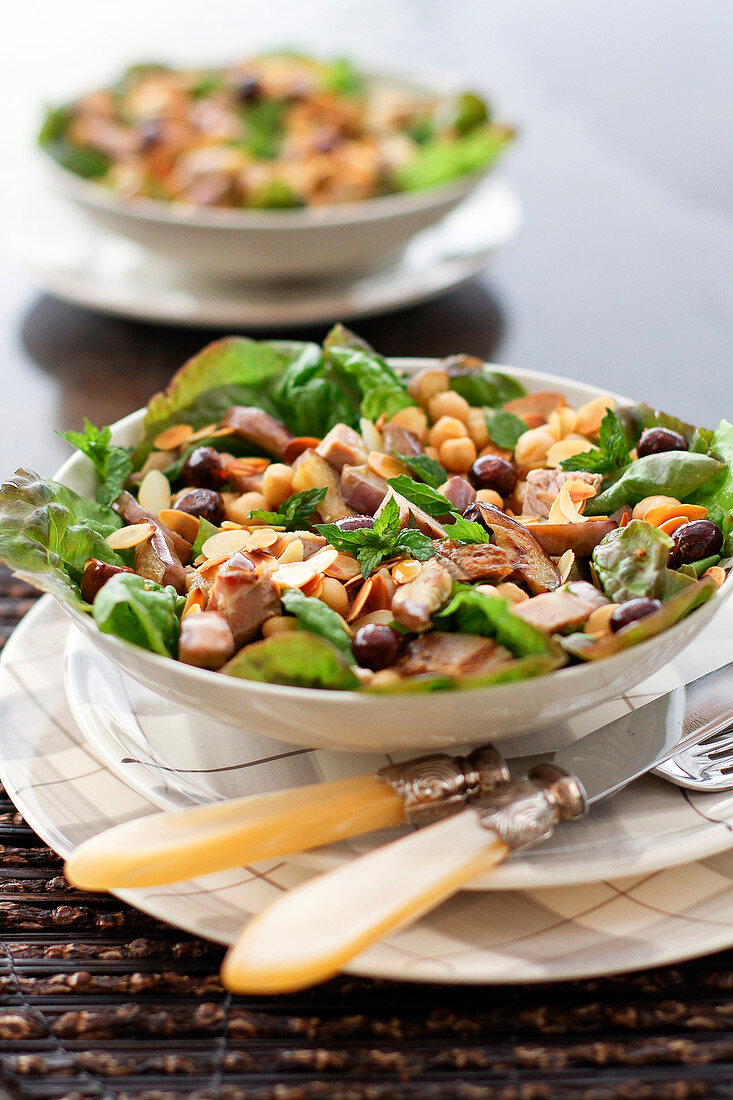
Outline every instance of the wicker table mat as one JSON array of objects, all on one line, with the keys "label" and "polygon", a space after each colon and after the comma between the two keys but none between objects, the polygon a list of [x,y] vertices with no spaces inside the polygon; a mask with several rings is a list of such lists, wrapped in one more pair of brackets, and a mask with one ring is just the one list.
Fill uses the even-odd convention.
[{"label": "wicker table mat", "polygon": [[[0,805],[0,1093],[17,1098],[131,1097],[166,1100],[189,1097],[259,1100],[385,1100],[389,1098],[511,1100],[733,1097],[733,951],[626,977],[542,986],[458,987],[402,984],[343,978],[301,995],[273,998],[229,997],[217,982],[222,949],[174,930],[105,895],[82,894],[66,885],[59,859],[39,840],[3,794]],[[33,603],[32,592],[0,571],[0,641]]]}]

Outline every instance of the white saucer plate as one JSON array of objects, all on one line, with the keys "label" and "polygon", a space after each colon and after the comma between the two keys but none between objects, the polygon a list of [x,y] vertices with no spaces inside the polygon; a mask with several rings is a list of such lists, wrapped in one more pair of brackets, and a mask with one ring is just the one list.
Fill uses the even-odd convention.
[{"label": "white saucer plate", "polygon": [[[67,695],[74,718],[93,749],[122,780],[162,810],[370,773],[394,759],[387,756],[289,748],[242,729],[233,729],[161,698],[126,674],[72,627],[67,636],[65,674]],[[471,889],[520,889],[571,884],[650,871],[717,853],[733,844],[733,793],[693,794],[654,777],[647,777],[599,807],[583,822],[562,828],[543,846],[517,855],[491,873],[474,880]],[[664,670],[627,693],[548,731],[550,744],[569,742],[733,659],[733,607],[728,603],[695,641]],[[398,835],[397,829],[356,838],[292,857],[292,861],[317,869],[334,868]]]},{"label": "white saucer plate", "polygon": [[255,285],[199,277],[157,259],[153,253],[98,226],[68,201],[39,187],[29,189],[10,206],[3,233],[5,251],[45,289],[68,302],[117,315],[167,324],[212,327],[284,329],[293,326],[352,320],[427,301],[467,281],[484,267],[492,255],[516,236],[522,219],[520,201],[509,184],[492,177],[435,227],[421,232],[410,244],[397,265],[376,273],[332,282]]},{"label": "white saucer plate", "polygon": [[[406,980],[470,983],[539,982],[608,974],[675,962],[733,945],[733,850],[682,867],[579,886],[487,894],[461,893],[410,928],[391,936],[355,960],[349,969],[357,974]],[[0,670],[0,778],[22,814],[45,841],[63,856],[86,838],[116,824],[153,811],[156,807],[110,771],[86,742],[73,719],[65,696],[62,657],[69,622],[53,602],[45,598],[27,617],[6,645]],[[168,886],[121,893],[120,897],[144,911],[186,931],[229,944],[249,917],[285,890],[313,873],[286,860]]]}]

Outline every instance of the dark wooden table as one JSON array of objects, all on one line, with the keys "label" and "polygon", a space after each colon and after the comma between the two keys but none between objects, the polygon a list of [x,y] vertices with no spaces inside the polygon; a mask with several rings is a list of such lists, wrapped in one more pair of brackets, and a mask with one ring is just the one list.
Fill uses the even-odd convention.
[{"label": "dark wooden table", "polygon": [[[30,166],[24,143],[41,99],[59,98],[136,57],[220,57],[251,45],[301,42],[328,51],[356,53],[372,63],[427,65],[463,70],[467,82],[491,91],[503,115],[517,120],[523,134],[504,171],[522,196],[526,218],[520,239],[479,278],[435,303],[363,323],[358,329],[385,354],[444,354],[464,350],[510,363],[583,378],[648,400],[703,424],[732,413],[727,355],[733,330],[730,272],[732,167],[725,135],[730,112],[731,5],[713,0],[617,0],[610,5],[594,0],[363,0],[281,0],[268,6],[211,0],[210,5],[136,0],[108,6],[74,0],[62,5],[15,5],[13,30],[0,43],[0,92],[9,104],[1,186],[7,211]],[[77,895],[65,885],[58,863],[5,803],[0,808],[0,1072],[12,1093],[23,1097],[99,1096],[295,1098],[514,1097],[731,1097],[733,975],[727,955],[643,975],[545,988],[451,989],[344,980],[287,1000],[229,1000],[215,982],[220,950],[186,938],[108,899]],[[67,450],[51,429],[79,426],[83,415],[105,423],[139,406],[192,351],[217,334],[108,319],[50,298],[4,260],[0,262],[0,467],[6,472],[22,462],[50,474]],[[26,605],[27,594],[3,581],[0,590],[0,629],[10,628]]]}]

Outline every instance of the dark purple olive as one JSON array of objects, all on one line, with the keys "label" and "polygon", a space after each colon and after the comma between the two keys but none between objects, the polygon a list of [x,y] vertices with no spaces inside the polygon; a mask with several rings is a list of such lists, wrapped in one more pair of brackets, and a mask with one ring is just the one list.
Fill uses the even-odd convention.
[{"label": "dark purple olive", "polygon": [[670,429],[659,427],[647,429],[643,432],[637,445],[637,454],[639,458],[654,454],[672,451],[686,451],[688,447],[687,442],[681,434]]},{"label": "dark purple olive", "polygon": [[362,514],[352,515],[334,522],[341,531],[351,531],[368,528],[370,529],[374,527],[374,517]]},{"label": "dark purple olive", "polygon": [[161,119],[149,119],[144,122],[140,129],[140,147],[142,152],[147,152],[159,145],[162,142],[164,134],[164,127]]},{"label": "dark purple olive", "polygon": [[676,529],[672,535],[674,545],[670,555],[669,564],[671,568],[678,568],[683,565],[693,563],[720,553],[723,543],[723,533],[717,525],[706,519],[700,519],[687,522]]},{"label": "dark purple olive", "polygon": [[125,567],[103,562],[90,557],[85,564],[80,585],[82,599],[89,604],[92,604],[97,593],[111,577],[119,573],[133,573],[132,569]]},{"label": "dark purple olive", "polygon": [[499,456],[493,455],[487,455],[476,459],[469,472],[469,476],[472,483],[477,489],[492,489],[504,498],[511,493],[517,484],[518,474],[516,469],[511,462]]},{"label": "dark purple olive", "polygon": [[376,671],[389,667],[395,664],[399,656],[402,640],[402,635],[390,626],[371,623],[364,625],[357,630],[351,642],[352,651],[359,665],[366,668]]},{"label": "dark purple olive", "polygon": [[223,500],[220,494],[212,490],[204,488],[196,488],[186,493],[175,502],[176,509],[206,520],[216,526],[220,525],[225,518],[225,508]]},{"label": "dark purple olive", "polygon": [[254,77],[246,77],[237,82],[234,88],[234,94],[237,101],[243,104],[251,104],[256,103],[261,99],[262,93],[262,89],[260,84]]},{"label": "dark purple olive", "polygon": [[218,452],[213,447],[201,446],[192,451],[181,470],[181,478],[185,484],[201,488],[218,489],[222,487],[228,479],[227,473]]},{"label": "dark purple olive", "polygon": [[610,630],[615,633],[629,624],[644,618],[658,611],[662,606],[661,601],[657,599],[651,599],[644,597],[640,597],[628,601],[618,606],[612,613],[610,619]]}]

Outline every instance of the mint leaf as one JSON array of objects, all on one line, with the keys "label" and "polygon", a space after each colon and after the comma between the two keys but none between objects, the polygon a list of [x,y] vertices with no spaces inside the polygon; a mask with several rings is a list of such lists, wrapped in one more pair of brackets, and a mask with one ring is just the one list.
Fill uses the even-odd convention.
[{"label": "mint leaf", "polygon": [[527,424],[520,418],[509,412],[488,408],[484,408],[484,414],[485,420],[490,439],[499,447],[513,451],[519,439],[527,430]]},{"label": "mint leaf", "polygon": [[361,564],[362,575],[366,578],[370,576],[382,561],[399,556],[408,555],[419,560],[426,560],[434,554],[432,540],[415,529],[400,527],[400,509],[396,500],[391,497],[375,520],[373,528],[362,528],[351,531],[343,531],[335,524],[320,524],[315,527],[337,550],[353,555]]},{"label": "mint leaf", "polygon": [[444,496],[427,484],[417,482],[406,475],[400,475],[387,481],[390,487],[397,493],[420,508],[430,516],[441,516],[451,514],[457,515],[453,504]]},{"label": "mint leaf", "polygon": [[561,463],[561,468],[565,471],[586,471],[604,474],[611,473],[625,466],[631,462],[628,444],[621,425],[614,412],[609,409],[601,422],[599,433],[599,445],[591,450],[571,457]]},{"label": "mint leaf", "polygon": [[421,561],[425,561],[434,555],[433,541],[419,530],[412,528],[402,530],[396,541],[396,548],[401,551],[408,553],[414,558]]},{"label": "mint leaf", "polygon": [[448,480],[449,476],[444,467],[438,462],[427,455],[406,455],[393,451],[392,453],[414,474],[423,482],[436,490]]},{"label": "mint leaf", "polygon": [[349,637],[344,628],[342,618],[321,600],[313,597],[308,597],[295,588],[283,591],[282,602],[286,609],[298,619],[298,628],[323,637],[337,648],[344,656],[349,663],[354,663]]},{"label": "mint leaf", "polygon": [[108,505],[115,501],[124,487],[126,481],[132,470],[131,453],[129,449],[111,444],[111,428],[98,429],[85,417],[83,432],[69,431],[58,434],[73,446],[82,452],[92,463],[101,483],[95,496],[100,503]]},{"label": "mint leaf", "polygon": [[253,519],[276,526],[283,526],[289,531],[306,530],[310,523],[310,518],[316,506],[324,500],[327,493],[327,488],[319,488],[304,491],[293,494],[282,503],[277,511],[267,511],[263,509],[257,509],[251,512],[248,518]]},{"label": "mint leaf", "polygon": [[390,497],[374,520],[374,525],[373,530],[374,534],[381,536],[394,532],[396,533],[399,528],[400,509],[398,504],[394,497]]},{"label": "mint leaf", "polygon": [[486,544],[491,542],[491,535],[480,523],[473,521],[469,521],[461,517],[457,517],[455,523],[444,525],[444,527],[447,537],[455,541],[466,543],[482,543]]}]

